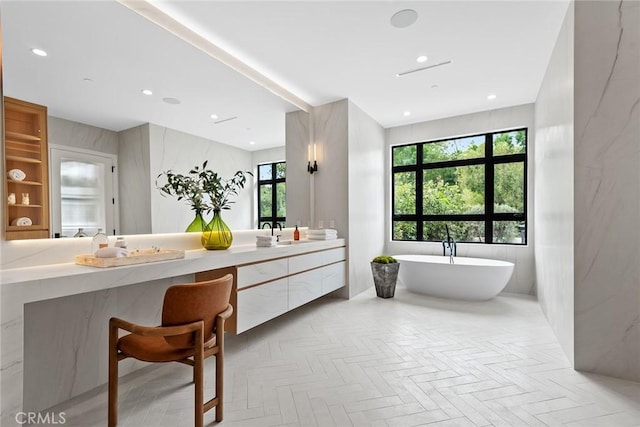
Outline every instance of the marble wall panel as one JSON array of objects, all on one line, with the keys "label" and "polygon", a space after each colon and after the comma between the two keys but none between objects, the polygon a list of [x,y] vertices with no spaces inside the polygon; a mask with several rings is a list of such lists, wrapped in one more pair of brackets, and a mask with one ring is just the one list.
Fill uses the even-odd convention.
[{"label": "marble wall panel", "polygon": [[59,145],[118,155],[118,136],[117,132],[80,123],[56,117],[48,116],[48,143],[51,145]]},{"label": "marble wall panel", "polygon": [[[473,134],[490,131],[520,127],[528,127],[528,194],[527,206],[529,243],[525,246],[485,245],[459,243],[457,246],[458,256],[467,256],[497,259],[514,262],[516,266],[513,274],[504,292],[535,294],[534,242],[532,238],[535,234],[536,225],[533,220],[535,187],[534,180],[534,171],[532,159],[536,149],[536,139],[534,129],[534,104],[524,105],[487,111],[397,127],[387,129],[385,156],[385,180],[387,187],[386,193],[391,195],[390,156],[391,146],[414,142],[433,140],[455,136]],[[441,243],[393,241],[386,237],[385,251],[391,254],[442,254]],[[391,218],[391,203],[389,197],[385,201],[385,218]],[[391,221],[386,221],[385,236],[391,236]]]},{"label": "marble wall panel", "polygon": [[310,114],[302,111],[286,113],[285,123],[286,127],[286,145],[287,175],[286,182],[287,190],[286,194],[287,222],[290,226],[297,223],[301,226],[309,226],[311,222],[311,177],[307,171],[308,151],[311,135],[311,129]]},{"label": "marble wall panel", "polygon": [[[149,184],[151,195],[152,233],[170,233],[184,231],[194,217],[194,213],[188,204],[183,201],[178,202],[174,197],[163,197],[156,187],[156,177],[163,171],[171,170],[182,173],[186,173],[195,166],[200,166],[207,159],[207,168],[211,169],[226,179],[232,178],[236,171],[252,171],[252,165],[251,152],[182,132],[150,124],[150,180]],[[231,229],[247,229],[252,228],[253,196],[250,179],[245,187],[233,201],[230,211],[223,211],[223,219]]]},{"label": "marble wall panel", "polygon": [[640,229],[640,96],[640,2],[623,0],[618,2],[576,2],[575,9],[575,290],[575,368],[637,381],[640,377]]},{"label": "marble wall panel", "polygon": [[536,145],[534,161],[535,173],[535,216],[536,232],[534,236],[536,265],[537,293],[540,305],[569,360],[573,361],[574,322],[573,318],[574,300],[574,273],[573,269],[574,255],[573,221],[574,217],[573,195],[574,191],[573,168],[574,155],[573,120],[573,101],[574,97],[573,78],[573,52],[574,26],[573,5],[571,5],[563,23],[537,98],[535,112],[536,130]]},{"label": "marble wall panel", "polygon": [[385,157],[385,129],[350,100],[348,106],[348,200],[349,242],[348,270],[349,278],[349,298],[354,296],[374,285],[369,262],[384,251],[385,240],[385,172],[386,168]]},{"label": "marble wall panel", "polygon": [[149,123],[140,126],[119,132],[118,136],[119,140],[119,167],[120,229],[120,234],[148,234],[152,232],[151,194],[150,190],[151,174],[150,168]]}]

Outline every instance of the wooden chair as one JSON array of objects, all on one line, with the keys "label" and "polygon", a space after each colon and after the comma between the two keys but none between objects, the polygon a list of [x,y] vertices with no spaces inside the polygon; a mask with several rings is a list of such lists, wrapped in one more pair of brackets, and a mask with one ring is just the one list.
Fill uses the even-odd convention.
[{"label": "wooden chair", "polygon": [[[215,420],[219,422],[223,420],[223,365],[224,343],[224,322],[233,313],[233,308],[229,303],[233,279],[230,273],[221,278],[190,284],[172,286],[165,292],[162,314],[162,325],[155,327],[137,325],[118,318],[111,318],[109,324],[109,377],[108,400],[108,426],[113,427],[117,425],[118,394],[118,362],[129,357],[148,362],[180,362],[192,366],[195,385],[195,427],[202,427],[205,412],[212,408],[216,408]],[[216,396],[205,403],[203,394],[204,378],[204,360],[211,355],[216,355]],[[119,329],[127,330],[129,334],[119,338]]]}]

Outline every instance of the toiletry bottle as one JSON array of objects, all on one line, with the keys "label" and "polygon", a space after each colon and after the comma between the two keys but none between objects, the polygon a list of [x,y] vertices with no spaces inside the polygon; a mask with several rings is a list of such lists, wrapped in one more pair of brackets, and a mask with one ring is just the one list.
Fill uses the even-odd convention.
[{"label": "toiletry bottle", "polygon": [[83,228],[79,228],[78,231],[73,237],[88,237],[86,233],[85,233]]},{"label": "toiletry bottle", "polygon": [[93,236],[92,243],[92,254],[95,254],[97,250],[104,247],[108,247],[108,239],[107,235],[103,232],[101,228],[98,228],[98,232]]},{"label": "toiletry bottle", "polygon": [[297,224],[295,227],[295,229],[293,235],[294,240],[297,241],[300,239],[300,235]]}]

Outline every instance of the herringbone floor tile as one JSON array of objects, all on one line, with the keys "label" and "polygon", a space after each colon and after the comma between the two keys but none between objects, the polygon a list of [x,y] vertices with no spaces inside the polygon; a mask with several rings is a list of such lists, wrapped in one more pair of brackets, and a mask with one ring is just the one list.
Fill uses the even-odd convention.
[{"label": "herringbone floor tile", "polygon": [[[238,336],[227,335],[225,375],[226,401],[224,426],[530,426],[600,426],[607,427],[640,426],[640,384],[577,372],[571,368],[534,299],[522,296],[507,295],[482,303],[439,300],[409,293],[399,287],[395,299],[376,299],[373,289],[349,301],[330,298],[324,298]],[[172,364],[151,366],[122,379],[120,389],[120,425],[142,427],[193,426],[191,372],[187,366]],[[53,409],[66,412],[67,426],[102,426],[106,424],[106,388],[102,387]],[[207,363],[209,377],[213,377],[213,363]],[[213,416],[210,412],[205,419],[212,424]],[[207,384],[209,396],[213,384]]]}]

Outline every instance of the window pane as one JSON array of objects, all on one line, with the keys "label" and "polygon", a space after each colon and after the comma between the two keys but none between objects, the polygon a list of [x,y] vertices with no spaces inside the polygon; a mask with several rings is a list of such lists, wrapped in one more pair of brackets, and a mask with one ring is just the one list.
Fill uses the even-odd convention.
[{"label": "window pane", "polygon": [[276,163],[276,179],[285,178],[286,176],[286,162]]},{"label": "window pane", "polygon": [[500,243],[526,244],[525,233],[526,228],[523,221],[493,221],[493,243]]},{"label": "window pane", "polygon": [[80,228],[84,228],[87,233],[93,232],[99,228],[106,229],[105,210],[106,208],[104,174],[104,165],[99,163],[87,162],[72,160],[62,160],[60,164],[61,196],[61,229],[64,234],[71,235]]},{"label": "window pane", "polygon": [[415,172],[399,172],[394,174],[394,214],[416,214],[416,191]]},{"label": "window pane", "polygon": [[415,221],[393,221],[393,240],[417,240],[417,225]]},{"label": "window pane", "polygon": [[259,185],[260,192],[259,190],[260,202],[260,211],[259,215],[262,217],[271,217],[272,213],[272,185],[270,184]]},{"label": "window pane", "polygon": [[425,221],[423,228],[423,240],[428,241],[443,241],[447,239],[445,223],[449,227],[450,237],[457,242],[485,242],[485,236],[484,221]]},{"label": "window pane", "polygon": [[286,192],[285,194],[286,183],[282,182],[276,184],[277,210],[277,217],[286,217]]},{"label": "window pane", "polygon": [[493,135],[493,152],[495,156],[501,155],[525,153],[526,145],[526,134],[524,130],[516,131],[496,134]]},{"label": "window pane", "polygon": [[266,164],[264,165],[259,165],[258,170],[259,168],[259,180],[271,180],[272,178],[272,165],[270,164]]},{"label": "window pane", "polygon": [[393,166],[415,165],[417,156],[417,145],[408,145],[410,146],[393,147]]},{"label": "window pane", "polygon": [[429,163],[452,160],[479,158],[484,157],[485,151],[485,135],[477,135],[479,136],[468,137],[444,141],[423,144],[423,163]]},{"label": "window pane", "polygon": [[427,215],[448,214],[484,214],[484,165],[465,166],[433,169],[423,171],[423,213]]},{"label": "window pane", "polygon": [[513,163],[497,164],[494,167],[494,212],[499,213],[507,213],[524,212],[524,162],[517,162]]}]

